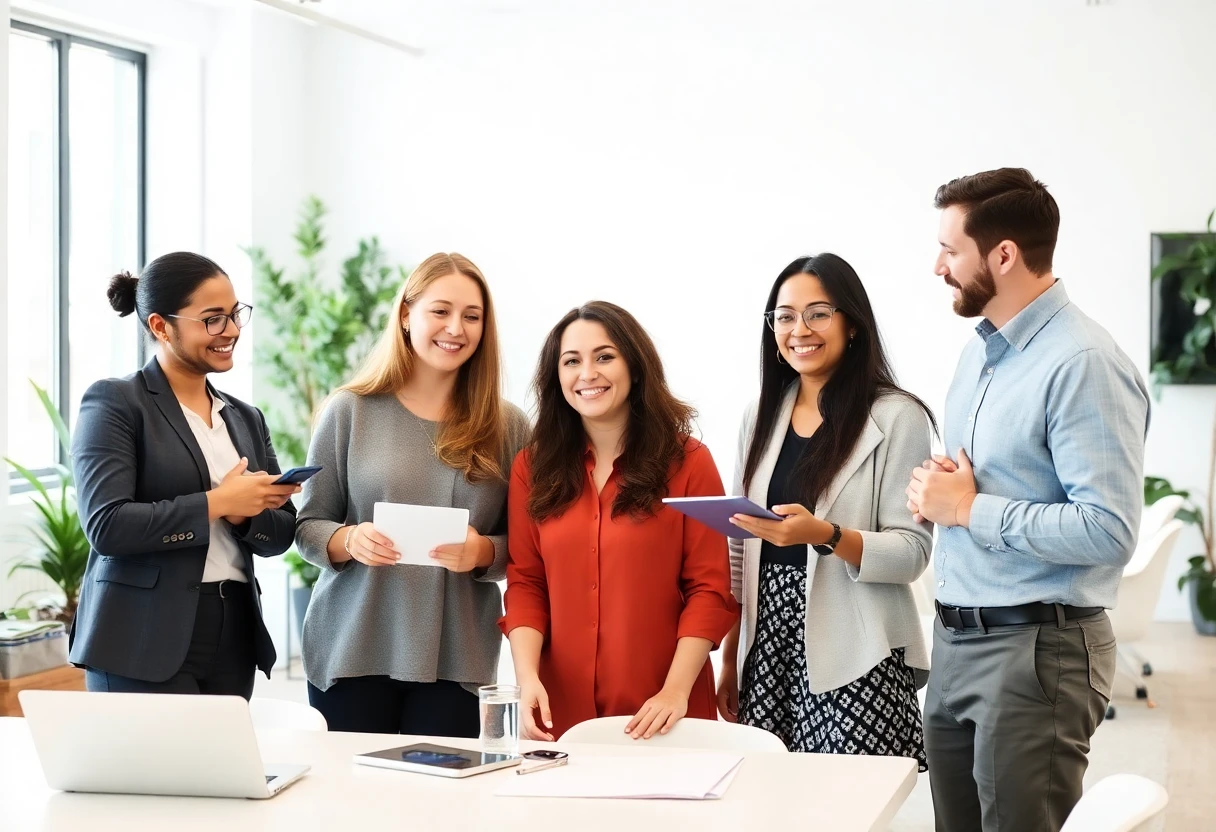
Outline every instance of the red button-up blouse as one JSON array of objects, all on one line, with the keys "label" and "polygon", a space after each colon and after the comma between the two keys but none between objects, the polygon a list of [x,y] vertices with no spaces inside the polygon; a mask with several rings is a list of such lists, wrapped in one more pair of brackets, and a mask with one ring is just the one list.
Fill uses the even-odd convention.
[{"label": "red button-up blouse", "polygon": [[[641,522],[628,516],[610,517],[619,482],[615,469],[598,495],[592,478],[593,454],[587,452],[587,478],[581,496],[561,515],[537,524],[526,511],[531,487],[530,458],[526,449],[517,456],[512,471],[508,503],[509,556],[505,610],[500,626],[505,634],[522,625],[534,628],[546,636],[538,672],[549,696],[555,737],[579,722],[600,716],[633,715],[645,701],[662,689],[680,637],[702,637],[717,645],[738,619],[738,606],[731,593],[727,538],[665,505]],[[668,497],[717,496],[725,492],[708,448],[689,438],[684,460],[669,482]],[[707,660],[689,696],[688,717],[717,718],[712,667]]]}]

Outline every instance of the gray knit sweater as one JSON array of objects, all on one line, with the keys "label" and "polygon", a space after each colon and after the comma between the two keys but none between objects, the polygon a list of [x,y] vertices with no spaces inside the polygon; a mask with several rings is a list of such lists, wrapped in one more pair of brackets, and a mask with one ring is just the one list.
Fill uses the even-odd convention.
[{"label": "gray knit sweater", "polygon": [[[319,418],[308,455],[308,464],[325,468],[305,484],[296,525],[296,541],[303,559],[322,568],[304,622],[302,652],[307,680],[323,691],[340,678],[382,674],[401,681],[430,682],[440,679],[458,682],[470,690],[495,681],[502,639],[496,623],[502,611],[499,581],[505,577],[507,554],[506,519],[507,482],[472,483],[437,459],[431,444],[439,425],[414,416],[393,395],[361,396],[345,391],[335,396]],[[410,565],[371,567],[352,560],[334,566],[327,555],[328,541],[341,526],[371,521],[376,501],[468,508],[471,526],[494,542],[495,561],[488,570],[460,574],[438,567]],[[504,407],[510,447],[502,462],[504,474],[527,439],[529,424],[521,410],[509,404]]]}]

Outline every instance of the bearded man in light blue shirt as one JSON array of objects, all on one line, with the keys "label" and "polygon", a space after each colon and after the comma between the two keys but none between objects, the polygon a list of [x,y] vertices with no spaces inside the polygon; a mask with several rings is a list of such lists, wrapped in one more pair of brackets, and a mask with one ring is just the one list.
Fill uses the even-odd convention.
[{"label": "bearded man in light blue shirt", "polygon": [[1025,170],[1005,168],[955,179],[938,189],[935,204],[941,211],[936,272],[953,290],[956,315],[983,318],[961,357],[947,397],[944,455],[915,470],[908,488],[909,509],[938,525],[935,559],[937,609],[924,726],[937,831],[1059,830],[1081,794],[1091,736],[1105,714],[1115,670],[1115,639],[1106,610],[1114,606],[1122,569],[1133,554],[1142,507],[1142,469],[1150,400],[1139,372],[1106,331],[1072,303],[1051,268],[1059,223],[1059,209],[1044,185]]}]

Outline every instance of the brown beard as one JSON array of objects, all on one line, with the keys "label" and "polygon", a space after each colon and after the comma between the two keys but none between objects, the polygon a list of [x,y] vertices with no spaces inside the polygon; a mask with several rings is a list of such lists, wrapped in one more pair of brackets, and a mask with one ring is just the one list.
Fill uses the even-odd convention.
[{"label": "brown beard", "polygon": [[980,316],[987,305],[996,294],[995,282],[989,264],[985,261],[980,269],[968,283],[959,285],[961,295],[953,304],[954,313],[965,318],[972,318]]}]

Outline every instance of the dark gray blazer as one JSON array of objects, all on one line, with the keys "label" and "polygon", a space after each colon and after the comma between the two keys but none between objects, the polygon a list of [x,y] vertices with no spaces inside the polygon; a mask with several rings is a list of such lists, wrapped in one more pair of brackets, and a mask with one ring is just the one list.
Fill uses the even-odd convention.
[{"label": "dark gray blazer", "polygon": [[[74,664],[145,681],[166,681],[182,667],[191,639],[210,535],[206,492],[212,485],[204,456],[156,357],[141,370],[125,378],[97,381],[85,392],[73,439],[74,472],[80,516],[91,550],[71,635],[70,659]],[[252,555],[279,556],[292,545],[296,509],[289,501],[281,509],[265,511],[234,529],[255,607],[260,612],[260,588],[255,581]],[[250,471],[280,472],[264,418],[257,408],[208,387],[212,395],[225,402],[223,417],[238,454],[248,458]],[[256,664],[269,675],[276,651],[259,613],[256,628]]]}]

